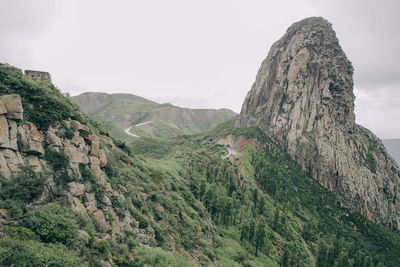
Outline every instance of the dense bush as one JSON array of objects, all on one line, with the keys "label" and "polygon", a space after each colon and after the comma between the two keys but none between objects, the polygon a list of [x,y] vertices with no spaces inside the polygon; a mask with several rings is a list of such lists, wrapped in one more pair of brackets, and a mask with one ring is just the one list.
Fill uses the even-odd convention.
[{"label": "dense bush", "polygon": [[47,148],[45,151],[45,159],[52,165],[54,172],[53,178],[56,183],[65,186],[71,180],[73,180],[69,176],[67,172],[67,168],[69,163],[69,157],[62,151],[57,151],[53,149]]},{"label": "dense bush", "polygon": [[4,65],[0,66],[0,91],[4,94],[8,94],[15,93],[20,95],[21,97],[24,110],[24,118],[29,121],[33,122],[39,129],[47,129],[48,126],[55,122],[70,118],[84,122],[87,120],[84,115],[80,112],[79,108],[72,100],[65,96],[56,88],[54,86],[43,81],[34,81],[25,76],[17,69]]},{"label": "dense bush", "polygon": [[2,237],[0,240],[0,266],[19,266],[23,267],[32,266],[48,266],[67,267],[84,266],[79,256],[73,251],[69,250],[64,246],[60,244],[45,244],[32,240],[21,240]]},{"label": "dense bush", "polygon": [[68,208],[61,206],[57,203],[42,206],[38,209],[26,215],[21,224],[24,227],[28,228],[38,235],[42,241],[47,243],[52,242],[58,242],[69,245],[74,239],[77,235],[78,226],[75,214]]},{"label": "dense bush", "polygon": [[54,170],[56,171],[65,170],[67,167],[69,163],[69,159],[67,155],[64,152],[60,151],[60,152],[53,149],[49,149],[49,148],[45,150],[45,159],[52,165]]},{"label": "dense bush", "polygon": [[25,203],[29,203],[35,200],[41,196],[45,188],[47,183],[48,176],[41,172],[39,173],[34,172],[31,167],[21,167],[21,171],[9,179],[4,178],[0,180],[1,184],[0,195],[3,200],[14,200],[21,201]]},{"label": "dense bush", "polygon": [[11,238],[19,240],[32,240],[39,241],[39,239],[37,235],[31,230],[27,228],[23,227],[15,227],[5,226],[3,229],[3,234]]},{"label": "dense bush", "polygon": [[186,260],[183,256],[169,252],[157,249],[153,249],[141,247],[138,250],[134,261],[127,262],[122,266],[130,266],[134,267],[138,266],[142,266],[167,267],[167,266],[172,267],[184,267],[195,266]]}]

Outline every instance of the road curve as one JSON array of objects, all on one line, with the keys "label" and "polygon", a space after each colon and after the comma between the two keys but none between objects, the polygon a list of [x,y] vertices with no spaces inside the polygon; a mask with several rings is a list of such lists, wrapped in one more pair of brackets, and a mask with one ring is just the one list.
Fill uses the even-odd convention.
[{"label": "road curve", "polygon": [[131,136],[138,138],[140,138],[139,136],[134,134],[130,133],[130,131],[132,127],[141,126],[152,122],[153,121],[149,121],[141,123],[140,123],[133,126],[128,127],[130,128],[125,129],[125,133]]}]

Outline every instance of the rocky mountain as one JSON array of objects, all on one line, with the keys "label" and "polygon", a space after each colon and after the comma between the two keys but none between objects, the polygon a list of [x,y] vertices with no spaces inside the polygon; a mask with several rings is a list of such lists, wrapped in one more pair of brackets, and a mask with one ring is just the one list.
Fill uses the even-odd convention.
[{"label": "rocky mountain", "polygon": [[300,21],[289,27],[283,37],[273,44],[266,59],[262,63],[255,81],[244,102],[237,125],[244,126],[257,125],[266,133],[300,165],[307,171],[322,185],[338,196],[342,204],[354,211],[359,211],[370,220],[396,230],[400,230],[400,185],[399,168],[388,154],[381,141],[370,131],[355,123],[353,84],[353,68],[341,47],[330,22],[320,17],[312,17]]},{"label": "rocky mountain", "polygon": [[127,137],[123,131],[128,127],[145,122],[151,122],[142,126],[134,127],[139,131],[138,135],[148,134],[152,136],[161,137],[170,137],[185,134],[192,134],[211,129],[220,123],[236,115],[233,111],[226,109],[221,109],[217,110],[211,109],[192,109],[177,107],[170,104],[159,104],[149,100],[130,94],[85,93],[72,98],[81,108],[86,113],[94,116],[104,123],[105,127],[115,135],[123,139]]},{"label": "rocky mountain", "polygon": [[115,138],[90,117],[80,111],[79,107],[54,86],[48,73],[36,72],[32,75],[7,65],[0,66],[0,266],[271,266],[399,266],[400,236],[339,205],[339,199],[319,184],[267,135],[257,127],[235,127],[235,117],[206,132],[167,139],[150,137],[136,138],[137,142],[132,146]]},{"label": "rocky mountain", "polygon": [[400,139],[385,139],[387,140],[383,140],[383,142],[387,150],[390,154],[397,162],[400,166]]}]

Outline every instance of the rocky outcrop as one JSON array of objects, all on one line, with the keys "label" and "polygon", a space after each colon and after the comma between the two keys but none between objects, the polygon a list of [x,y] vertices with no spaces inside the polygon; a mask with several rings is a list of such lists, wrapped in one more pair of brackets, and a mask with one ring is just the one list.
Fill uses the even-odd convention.
[{"label": "rocky outcrop", "polygon": [[[51,196],[49,192],[54,192],[66,199],[74,211],[88,214],[100,228],[108,232],[103,238],[114,238],[118,235],[123,235],[126,230],[135,232],[139,234],[142,230],[138,228],[138,224],[128,211],[122,218],[118,217],[111,200],[124,201],[125,197],[121,192],[112,188],[105,171],[107,164],[107,154],[116,148],[109,137],[91,134],[89,127],[78,122],[70,119],[54,124],[44,131],[40,131],[33,123],[23,120],[23,112],[20,95],[2,95],[0,99],[0,177],[11,179],[21,171],[21,166],[31,166],[35,172],[45,172],[51,176],[48,182],[49,189],[40,197],[39,202],[42,203]],[[65,166],[68,180],[65,185],[55,183],[55,177],[60,170],[54,168],[46,159],[46,155],[52,151],[56,151],[65,155],[68,159],[68,166]],[[0,210],[0,226],[13,223],[7,217],[7,210]],[[84,174],[82,169],[87,170]],[[146,235],[149,239],[151,234]]]},{"label": "rocky outcrop", "polygon": [[336,194],[344,205],[361,213],[371,220],[396,230],[400,230],[400,179],[398,166],[387,153],[381,141],[367,129],[355,124],[353,84],[353,68],[342,49],[330,23],[322,18],[308,18],[292,25],[281,39],[274,43],[267,57],[262,63],[254,83],[243,104],[237,125],[242,126],[257,125],[270,136],[322,185]]}]

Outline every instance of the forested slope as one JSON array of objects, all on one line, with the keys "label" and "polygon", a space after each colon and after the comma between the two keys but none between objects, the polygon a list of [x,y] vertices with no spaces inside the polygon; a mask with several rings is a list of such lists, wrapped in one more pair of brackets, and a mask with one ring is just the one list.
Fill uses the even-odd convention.
[{"label": "forested slope", "polygon": [[[19,94],[24,110],[23,119],[15,122],[17,126],[35,128],[44,137],[40,144],[44,150],[24,150],[23,142],[18,142],[17,150],[1,147],[0,152],[4,155],[18,152],[24,160],[20,170],[1,178],[0,201],[0,265],[11,266],[196,266],[399,266],[400,239],[398,235],[340,207],[338,199],[320,185],[305,172],[265,134],[256,127],[234,128],[234,118],[205,133],[182,136],[173,140],[152,137],[136,139],[126,143],[111,138],[91,119],[81,112],[77,106],[50,84],[30,80],[17,70],[8,66],[0,66],[0,95]],[[70,153],[72,146],[90,159],[75,164],[76,157]],[[28,159],[38,157],[42,172],[29,165]],[[97,149],[105,153],[106,161],[97,159]],[[238,154],[227,158],[227,147],[234,149]],[[5,116],[8,123],[14,125],[6,110]],[[49,129],[54,131],[56,137],[47,135]],[[60,140],[60,145],[53,145],[52,140]],[[9,126],[9,137],[13,127]]]}]

